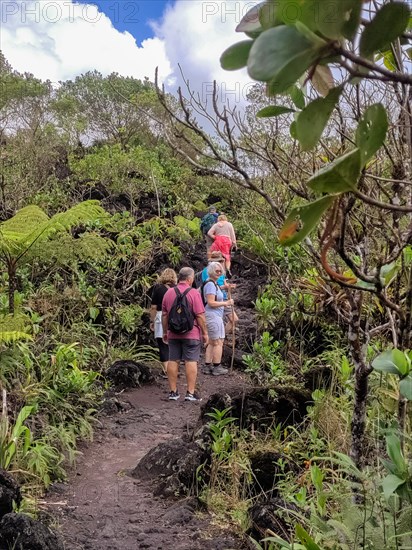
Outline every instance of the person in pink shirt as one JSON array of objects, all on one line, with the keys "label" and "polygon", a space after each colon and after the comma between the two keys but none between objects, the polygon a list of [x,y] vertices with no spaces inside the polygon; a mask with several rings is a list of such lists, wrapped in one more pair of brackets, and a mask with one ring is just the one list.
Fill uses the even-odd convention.
[{"label": "person in pink shirt", "polygon": [[209,252],[220,251],[224,257],[227,276],[231,277],[230,267],[231,269],[231,250],[237,248],[236,237],[233,226],[227,219],[226,215],[222,214],[218,216],[218,222],[211,227],[207,234],[214,241]]},{"label": "person in pink shirt", "polygon": [[[176,400],[180,397],[177,387],[177,378],[180,361],[185,361],[187,388],[185,400],[190,401],[201,401],[195,390],[197,375],[197,366],[200,356],[202,339],[204,345],[208,345],[208,336],[205,318],[205,308],[199,292],[192,287],[195,275],[194,270],[188,267],[184,267],[179,271],[177,288],[170,288],[163,297],[162,308],[163,342],[169,346],[169,359],[167,372],[170,389],[169,400]],[[177,296],[176,289],[182,294],[189,289],[186,295],[187,301],[194,318],[194,324],[192,329],[184,333],[174,333],[169,328],[169,315]]]}]

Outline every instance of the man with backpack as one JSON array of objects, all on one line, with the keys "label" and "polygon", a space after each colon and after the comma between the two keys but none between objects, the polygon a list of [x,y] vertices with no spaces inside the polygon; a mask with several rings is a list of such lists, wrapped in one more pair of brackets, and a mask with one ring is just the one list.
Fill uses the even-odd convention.
[{"label": "man with backpack", "polygon": [[178,400],[180,396],[177,389],[177,378],[179,366],[181,359],[185,362],[187,389],[185,400],[190,401],[201,401],[195,390],[197,375],[197,366],[200,356],[202,339],[204,345],[208,345],[208,336],[205,318],[205,308],[200,293],[192,287],[195,275],[194,270],[188,267],[184,267],[179,272],[177,286],[169,289],[163,297],[162,308],[163,342],[169,345],[169,359],[167,373],[170,387],[169,400]]},{"label": "man with backpack", "polygon": [[218,220],[218,214],[214,206],[210,206],[207,214],[203,217],[201,221],[200,228],[205,239],[207,248],[207,252],[208,252],[213,243],[213,239],[207,234],[212,227]]}]

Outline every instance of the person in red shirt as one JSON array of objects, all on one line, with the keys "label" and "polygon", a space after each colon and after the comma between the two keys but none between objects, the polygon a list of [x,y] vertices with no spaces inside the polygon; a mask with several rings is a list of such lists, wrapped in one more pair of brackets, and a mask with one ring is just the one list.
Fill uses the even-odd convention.
[{"label": "person in red shirt", "polygon": [[[170,387],[169,400],[177,400],[180,396],[177,389],[177,378],[179,365],[181,360],[185,362],[187,389],[185,400],[190,401],[201,401],[195,390],[197,375],[197,365],[200,357],[201,345],[202,339],[205,346],[208,344],[208,336],[205,318],[205,310],[203,302],[199,292],[195,289],[191,288],[195,277],[194,270],[188,267],[183,267],[178,274],[178,285],[174,288],[170,288],[163,297],[162,308],[163,342],[169,346],[169,359],[167,373]],[[186,333],[180,334],[173,333],[168,327],[169,314],[174,302],[176,298],[176,294],[175,288],[182,293],[189,288],[191,289],[186,296],[188,304],[195,318],[194,327]]]}]

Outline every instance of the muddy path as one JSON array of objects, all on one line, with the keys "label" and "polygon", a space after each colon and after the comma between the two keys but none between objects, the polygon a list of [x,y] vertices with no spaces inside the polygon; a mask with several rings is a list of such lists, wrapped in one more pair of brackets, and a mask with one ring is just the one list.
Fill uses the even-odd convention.
[{"label": "muddy path", "polygon": [[[153,496],[153,483],[133,478],[127,474],[148,451],[160,443],[170,439],[176,439],[193,430],[198,420],[201,406],[211,394],[247,389],[248,383],[244,375],[235,372],[226,376],[215,377],[199,374],[198,383],[202,397],[202,403],[185,402],[182,398],[176,402],[171,402],[167,399],[168,391],[167,381],[160,379],[154,384],[123,392],[118,398],[127,405],[128,410],[109,416],[100,418],[100,423],[96,430],[94,441],[83,448],[75,470],[71,472],[68,483],[55,485],[44,503],[45,510],[55,518],[68,550],[129,550],[142,549],[157,550],[171,548],[178,550],[223,550],[244,548],[242,541],[228,529],[218,526],[208,513],[196,510],[196,498],[170,500]],[[179,379],[180,394],[185,396],[185,378],[182,372]]]}]

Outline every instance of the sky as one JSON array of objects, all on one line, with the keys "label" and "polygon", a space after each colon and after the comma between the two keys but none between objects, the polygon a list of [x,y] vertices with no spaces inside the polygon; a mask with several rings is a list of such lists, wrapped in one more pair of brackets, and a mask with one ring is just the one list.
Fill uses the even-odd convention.
[{"label": "sky", "polygon": [[181,81],[181,69],[193,88],[206,100],[210,98],[213,80],[217,81],[220,101],[243,102],[252,84],[245,71],[228,72],[221,69],[219,63],[220,54],[230,45],[246,37],[242,34],[235,33],[235,28],[245,13],[259,2],[242,0],[231,1],[211,0],[96,0],[92,1],[56,0],[0,0],[0,47],[12,67],[21,72],[30,72],[43,80],[47,79],[54,83],[73,78],[90,70],[98,70],[104,75],[116,72],[122,75],[153,80],[155,67],[159,66],[159,75],[168,90],[173,91]]}]

